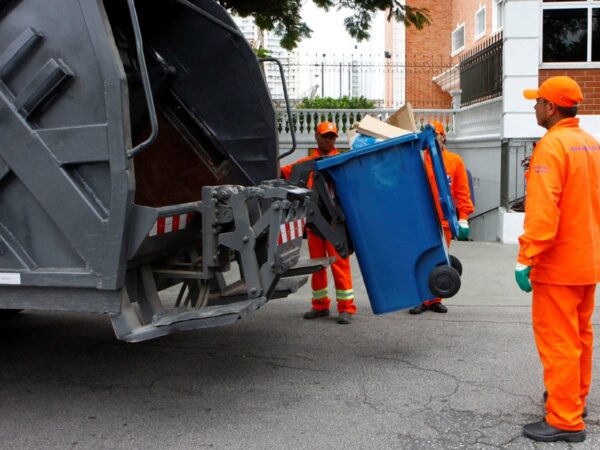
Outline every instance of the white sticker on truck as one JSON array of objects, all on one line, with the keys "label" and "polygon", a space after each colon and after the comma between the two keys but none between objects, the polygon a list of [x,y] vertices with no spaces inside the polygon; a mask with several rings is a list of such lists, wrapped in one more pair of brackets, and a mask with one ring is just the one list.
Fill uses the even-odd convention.
[{"label": "white sticker on truck", "polygon": [[20,285],[21,283],[21,275],[18,273],[0,273],[0,285]]}]

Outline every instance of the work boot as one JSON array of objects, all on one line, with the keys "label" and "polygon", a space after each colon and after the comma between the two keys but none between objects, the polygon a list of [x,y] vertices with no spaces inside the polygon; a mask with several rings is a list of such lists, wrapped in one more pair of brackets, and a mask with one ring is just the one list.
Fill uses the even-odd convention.
[{"label": "work boot", "polygon": [[409,310],[409,314],[418,315],[416,314],[421,314],[427,310],[428,308],[426,304],[424,303],[410,309]]},{"label": "work boot", "polygon": [[523,435],[528,438],[536,441],[547,442],[565,441],[568,442],[583,442],[586,437],[586,430],[574,431],[561,430],[550,425],[544,420],[543,421],[528,424],[523,427]]},{"label": "work boot", "polygon": [[428,307],[429,310],[438,313],[447,313],[448,310],[447,307],[440,302],[435,302],[437,303],[430,304]]},{"label": "work boot", "polygon": [[[585,406],[582,414],[582,418],[586,418],[588,414],[587,407],[588,406]],[[547,391],[544,391],[543,396],[543,400],[545,406],[545,404],[548,396]]]},{"label": "work boot", "polygon": [[324,317],[328,317],[329,315],[329,310],[320,310],[312,309],[305,313],[304,312],[303,318],[309,320]]},{"label": "work boot", "polygon": [[336,322],[339,324],[350,324],[352,319],[352,314],[351,314],[348,312],[340,312],[339,314]]}]

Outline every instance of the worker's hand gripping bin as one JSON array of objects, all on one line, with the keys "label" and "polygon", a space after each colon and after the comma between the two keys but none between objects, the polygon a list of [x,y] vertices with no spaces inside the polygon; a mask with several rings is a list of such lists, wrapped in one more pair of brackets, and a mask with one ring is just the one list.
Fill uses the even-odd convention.
[{"label": "worker's hand gripping bin", "polygon": [[432,127],[428,126],[422,133],[413,133],[321,160],[316,163],[315,170],[326,173],[333,182],[335,190],[341,204],[370,300],[373,312],[379,314],[412,307],[435,297],[447,298],[456,294],[460,287],[460,275],[451,265],[442,229],[437,214],[431,187],[425,171],[421,152],[429,147],[439,196],[440,204],[454,236],[458,235],[458,225],[441,153]]}]

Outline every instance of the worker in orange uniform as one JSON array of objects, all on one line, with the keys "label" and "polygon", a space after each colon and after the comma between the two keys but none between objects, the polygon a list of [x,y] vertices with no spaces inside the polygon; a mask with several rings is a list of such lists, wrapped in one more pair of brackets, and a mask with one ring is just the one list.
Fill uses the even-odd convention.
[{"label": "worker in orange uniform", "polygon": [[535,340],[544,371],[545,401],[546,412],[544,420],[523,426],[523,434],[530,439],[547,442],[559,441],[582,442],[586,436],[584,420],[591,378],[593,338],[591,318],[593,312],[596,283],[600,280],[600,142],[579,127],[579,119],[575,117],[583,96],[579,85],[570,77],[559,76],[548,79],[536,89],[527,89],[523,93],[526,99],[537,100],[534,107],[538,124],[548,130],[538,143],[531,159],[526,194],[524,232],[519,238],[520,246],[515,272],[515,278],[520,288],[527,293],[533,290],[532,319]]},{"label": "worker in orange uniform", "polygon": [[[351,270],[349,258],[342,258],[337,252],[330,242],[311,231],[307,229],[309,252],[311,258],[320,258],[333,255],[336,259],[331,266],[335,285],[338,314],[337,323],[342,324],[349,324],[356,311],[352,282]],[[293,165],[318,157],[331,156],[339,153],[335,147],[335,143],[338,136],[338,130],[336,125],[330,122],[323,122],[317,125],[315,136],[318,148],[311,150],[311,155],[301,159],[295,163],[285,166],[281,169],[283,179],[289,179]],[[303,319],[314,319],[329,316],[330,303],[331,301],[328,295],[328,286],[327,273],[325,269],[313,273],[311,281],[312,289],[312,308],[303,315]],[[312,173],[308,182],[308,188],[312,187]]]},{"label": "worker in orange uniform", "polygon": [[[450,192],[455,205],[458,217],[459,231],[458,240],[467,240],[469,233],[468,216],[474,211],[468,179],[467,173],[463,162],[460,156],[447,150],[444,145],[446,141],[446,133],[443,124],[437,121],[433,121],[432,124],[435,130],[438,141],[442,150],[442,156],[450,187]],[[425,169],[434,195],[438,216],[441,221],[447,245],[450,246],[452,236],[448,222],[443,216],[442,210],[439,201],[439,197],[430,154],[426,150],[424,159]],[[409,314],[420,314],[428,310],[439,313],[447,313],[447,307],[443,304],[441,298],[436,298],[431,300],[425,301],[419,305],[409,310]]]}]

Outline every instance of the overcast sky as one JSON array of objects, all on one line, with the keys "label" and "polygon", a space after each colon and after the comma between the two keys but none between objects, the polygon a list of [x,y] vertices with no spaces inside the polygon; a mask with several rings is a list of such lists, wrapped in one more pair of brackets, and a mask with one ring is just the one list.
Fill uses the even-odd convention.
[{"label": "overcast sky", "polygon": [[372,23],[370,41],[359,43],[348,34],[343,23],[344,19],[352,14],[348,9],[342,10],[330,9],[328,13],[319,8],[311,1],[305,1],[302,11],[302,16],[307,24],[313,31],[311,38],[302,40],[297,51],[302,54],[319,54],[336,55],[356,53],[367,55],[383,53],[384,47],[384,13],[380,12],[376,15]]}]

